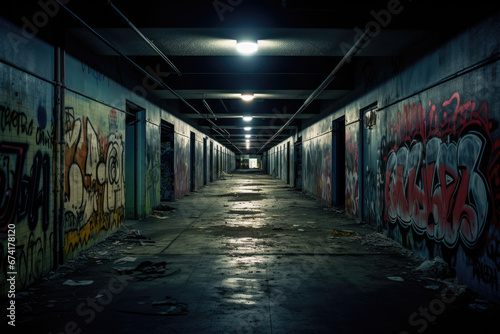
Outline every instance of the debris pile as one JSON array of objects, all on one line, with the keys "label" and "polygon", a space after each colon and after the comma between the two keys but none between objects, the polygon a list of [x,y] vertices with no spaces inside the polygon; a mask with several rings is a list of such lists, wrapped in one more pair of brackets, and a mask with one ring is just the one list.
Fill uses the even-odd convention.
[{"label": "debris pile", "polygon": [[418,272],[425,276],[436,277],[450,277],[455,275],[449,266],[441,257],[438,256],[431,260],[426,260],[421,263],[418,267],[413,270],[416,272]]}]

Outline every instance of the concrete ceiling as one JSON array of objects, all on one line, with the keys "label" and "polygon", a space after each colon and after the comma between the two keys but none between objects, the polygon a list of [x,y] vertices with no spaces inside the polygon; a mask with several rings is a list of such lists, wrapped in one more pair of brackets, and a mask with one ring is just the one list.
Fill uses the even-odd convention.
[{"label": "concrete ceiling", "polygon": [[[209,131],[211,135],[232,148],[245,154],[258,152],[277,131],[281,133],[265,147],[270,147],[300,129],[303,122],[319,116],[321,100],[335,101],[355,89],[356,66],[371,57],[400,57],[425,37],[437,30],[450,32],[474,21],[490,10],[491,1],[463,3],[440,1],[354,0],[341,2],[321,0],[248,0],[133,1],[117,0],[111,2],[123,15],[119,14],[107,1],[72,1],[67,2],[67,7],[121,52],[143,69],[152,68],[161,74],[160,78],[170,89],[158,87],[153,92],[169,106],[172,101],[182,99],[178,110],[182,117]],[[80,22],[65,11],[64,18],[59,17],[54,31],[64,27],[65,39],[87,46],[96,55],[105,58],[117,58],[117,53]],[[365,27],[380,28],[369,44],[362,48],[356,59],[343,68],[317,98],[283,129],[285,124],[337,65]],[[254,56],[240,56],[235,49],[236,40],[242,36],[251,36],[258,39],[259,49]],[[123,17],[125,17],[170,60],[182,75],[180,76],[132,29]],[[239,98],[242,92],[254,93],[256,99],[245,103]],[[246,150],[244,134],[252,134],[250,149]],[[19,15],[30,11],[11,5]],[[244,114],[255,118],[248,123],[242,121]],[[228,134],[223,138],[218,131],[214,131],[214,125]],[[203,103],[204,98],[216,116],[211,114]],[[252,132],[243,131],[243,126],[252,126]],[[36,4],[31,11],[39,10]]]}]

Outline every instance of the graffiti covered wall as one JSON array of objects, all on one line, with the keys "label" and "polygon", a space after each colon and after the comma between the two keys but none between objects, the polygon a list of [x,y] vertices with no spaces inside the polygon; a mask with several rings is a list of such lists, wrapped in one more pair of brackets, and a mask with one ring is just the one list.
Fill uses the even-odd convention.
[{"label": "graffiti covered wall", "polygon": [[332,190],[331,185],[332,175],[331,160],[332,144],[330,122],[320,122],[310,127],[303,132],[302,155],[302,189],[318,198],[322,201],[327,203],[331,203],[332,197]]},{"label": "graffiti covered wall", "polygon": [[175,182],[174,180],[175,188],[175,198],[179,198],[186,195],[190,193],[190,142],[190,138],[176,132],[174,138],[174,161],[175,161],[174,165],[175,175],[174,174]]},{"label": "graffiti covered wall", "polygon": [[65,101],[64,138],[65,142],[64,231],[64,249],[66,258],[71,258],[78,251],[91,246],[113,230],[120,226],[124,219],[125,192],[124,175],[125,115],[121,112],[98,103],[73,94],[67,93]]},{"label": "graffiti covered wall", "polygon": [[500,268],[500,256],[498,245],[500,241],[500,135],[498,129],[499,115],[494,111],[499,108],[497,101],[484,99],[473,91],[460,92],[444,89],[432,94],[425,100],[409,100],[399,105],[387,116],[384,146],[380,147],[383,184],[383,226],[386,231],[405,246],[430,258],[441,255],[454,266],[459,277],[478,290],[491,295],[500,296],[498,272]]},{"label": "graffiti covered wall", "polygon": [[352,123],[346,127],[346,138],[345,177],[345,208],[347,213],[353,216],[359,216],[359,141],[358,137],[359,131],[359,123]]},{"label": "graffiti covered wall", "polygon": [[[41,277],[54,267],[54,258],[57,252],[57,243],[54,223],[53,180],[54,123],[53,114],[53,101],[49,98],[55,93],[52,85],[26,75],[0,64],[0,71],[2,75],[0,91],[0,282],[0,294],[5,294],[7,290],[6,272],[17,271],[16,282],[19,288],[24,288]],[[9,256],[15,256],[15,270],[8,270]],[[8,239],[15,236],[15,243]]]},{"label": "graffiti covered wall", "polygon": [[161,129],[155,124],[146,123],[146,133],[147,137],[146,144],[146,195],[145,215],[151,215],[153,208],[157,207],[160,202],[161,190],[160,182],[161,180],[161,170],[162,166],[161,161],[161,149],[162,145],[161,140]]}]

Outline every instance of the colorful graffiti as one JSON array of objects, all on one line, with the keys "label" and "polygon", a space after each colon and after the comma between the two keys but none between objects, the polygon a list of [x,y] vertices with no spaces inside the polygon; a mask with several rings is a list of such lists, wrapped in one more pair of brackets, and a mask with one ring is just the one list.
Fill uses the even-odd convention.
[{"label": "colorful graffiti", "polygon": [[[176,136],[175,147],[176,154],[175,155],[175,197],[178,198],[185,195],[189,194],[190,190],[190,169],[189,165],[190,159],[190,145],[189,138],[183,137],[179,135]],[[220,167],[220,163],[218,166]]]},{"label": "colorful graffiti", "polygon": [[473,248],[477,245],[491,218],[492,205],[491,200],[491,185],[498,183],[498,177],[490,173],[493,168],[489,160],[494,147],[498,148],[498,141],[494,145],[490,133],[494,125],[488,116],[488,107],[486,103],[476,104],[473,100],[461,103],[459,94],[455,93],[438,107],[430,102],[427,112],[420,103],[404,104],[403,111],[398,113],[398,122],[389,122],[388,131],[394,142],[400,144],[392,148],[386,155],[385,182],[385,199],[387,219],[393,224],[397,222],[404,228],[411,227],[416,234],[423,235],[450,248],[455,247],[459,242],[467,248]]},{"label": "colorful graffiti", "polygon": [[15,226],[16,237],[15,246],[16,279],[18,287],[24,287],[41,278],[43,274],[54,267],[53,259],[55,244],[53,231],[52,168],[53,120],[45,105],[40,104],[32,109],[26,108],[26,106],[36,105],[25,92],[16,92],[11,95],[18,97],[14,100],[7,98],[5,104],[0,105],[0,130],[1,135],[0,146],[0,278],[1,294],[5,289],[4,278],[9,264],[7,255],[14,255],[7,251],[7,232],[8,226]]},{"label": "colorful graffiti", "polygon": [[418,234],[426,233],[427,237],[443,243],[452,248],[460,239],[468,248],[473,247],[484,229],[488,216],[488,206],[489,190],[486,179],[479,168],[482,164],[487,140],[479,132],[471,132],[459,138],[458,142],[448,141],[442,142],[441,138],[432,138],[424,145],[421,141],[414,140],[409,148],[404,146],[395,151],[390,152],[387,160],[385,190],[385,195],[388,217],[391,222],[399,221],[405,228],[411,225]]},{"label": "colorful graffiti", "polygon": [[0,105],[0,129],[2,133],[9,133],[19,137],[19,136],[34,137],[34,144],[48,148],[51,148],[53,143],[53,135],[54,131],[52,122],[48,122],[47,111],[42,105],[39,105],[36,112],[36,118],[26,114],[25,112],[15,110],[15,109],[8,106]]},{"label": "colorful graffiti", "polygon": [[[0,146],[0,188],[1,192],[0,199],[0,233],[5,233],[8,225],[13,223],[19,229],[22,223],[27,223],[29,234],[28,238],[18,237],[16,245],[16,259],[18,276],[17,276],[20,286],[24,286],[40,278],[46,269],[52,267],[50,255],[53,248],[53,234],[48,230],[51,223],[50,217],[51,175],[51,158],[47,153],[43,153],[39,150],[35,153],[31,162],[27,161],[28,145],[20,143],[2,142]],[[25,167],[31,165],[30,172],[25,174]],[[1,258],[3,262],[6,257],[2,254]],[[1,246],[2,253],[5,247]],[[7,267],[2,262],[2,267]]]},{"label": "colorful graffiti", "polygon": [[34,230],[40,221],[44,232],[48,229],[50,223],[49,216],[49,201],[51,193],[50,186],[51,168],[51,160],[47,153],[42,154],[40,150],[35,153],[31,162],[30,174],[24,174],[24,169],[27,162],[28,145],[19,143],[2,142],[0,145],[0,183],[1,195],[0,202],[2,205],[0,208],[0,232],[5,232],[8,224],[14,224],[23,220],[26,218],[30,230]]},{"label": "colorful graffiti", "polygon": [[[98,239],[103,232],[119,226],[123,222],[125,201],[124,190],[124,134],[120,132],[111,133],[106,135],[93,125],[89,117],[85,116],[79,117],[75,115],[74,108],[67,106],[65,116],[64,138],[66,143],[65,154],[65,212],[64,216],[65,254],[67,255],[80,248],[88,245],[94,240]],[[116,122],[116,113],[113,109],[108,112],[112,122]]]},{"label": "colorful graffiti", "polygon": [[[304,189],[311,192],[315,196],[327,203],[331,203],[332,197],[332,191],[331,144],[331,136],[324,134],[323,136],[310,140],[305,140],[303,144],[305,163],[305,170],[303,174],[303,185]],[[284,159],[285,174],[284,178],[286,181],[286,166],[288,159]]]}]

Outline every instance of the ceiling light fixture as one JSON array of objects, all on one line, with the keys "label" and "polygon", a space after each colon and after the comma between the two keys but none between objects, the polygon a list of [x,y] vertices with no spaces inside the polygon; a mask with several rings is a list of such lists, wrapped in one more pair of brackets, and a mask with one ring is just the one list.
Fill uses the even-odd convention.
[{"label": "ceiling light fixture", "polygon": [[244,128],[245,131],[249,131],[253,128],[249,127],[244,127]]},{"label": "ceiling light fixture", "polygon": [[241,94],[241,98],[245,101],[250,101],[254,99],[254,95],[252,94]]},{"label": "ceiling light fixture", "polygon": [[244,55],[250,55],[254,53],[258,50],[258,45],[257,41],[253,41],[246,40],[242,41],[238,41],[236,45],[236,48],[238,52]]},{"label": "ceiling light fixture", "polygon": [[245,138],[250,138],[252,136],[250,135],[245,135]]},{"label": "ceiling light fixture", "polygon": [[252,121],[253,117],[251,116],[243,116],[243,121],[247,122]]}]

